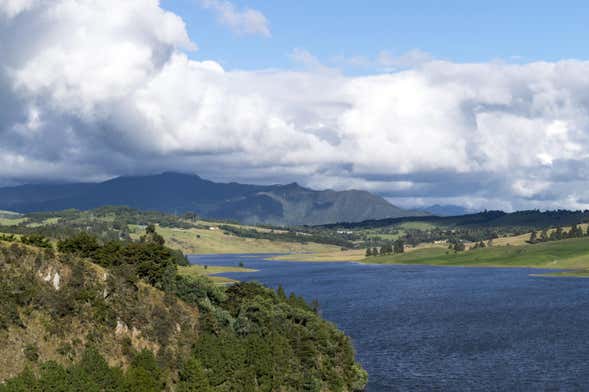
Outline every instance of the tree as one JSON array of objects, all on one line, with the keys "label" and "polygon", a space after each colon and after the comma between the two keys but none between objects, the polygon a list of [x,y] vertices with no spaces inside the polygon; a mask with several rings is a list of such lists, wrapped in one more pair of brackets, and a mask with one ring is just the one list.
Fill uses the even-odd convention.
[{"label": "tree", "polygon": [[465,250],[465,244],[461,241],[456,241],[453,248],[455,252],[460,252]]},{"label": "tree", "polygon": [[164,239],[161,235],[157,233],[154,225],[152,224],[151,224],[147,226],[145,231],[145,235],[140,238],[140,242],[157,244],[158,245],[162,246],[166,243]]},{"label": "tree", "polygon": [[573,224],[570,231],[570,237],[573,238],[578,238],[583,236],[583,232],[581,228],[576,224]]},{"label": "tree", "polygon": [[378,256],[379,253],[378,248],[374,247],[372,251],[373,256]]},{"label": "tree", "polygon": [[58,250],[63,253],[70,253],[75,254],[81,257],[90,258],[94,256],[96,252],[100,247],[99,243],[95,237],[85,232],[82,232],[74,236],[63,240],[58,241]]},{"label": "tree", "polygon": [[539,239],[541,242],[545,242],[549,240],[548,235],[547,229],[543,229],[540,235]]},{"label": "tree", "polygon": [[280,300],[285,301],[286,301],[287,297],[283,287],[281,286],[283,285],[279,285],[277,290],[277,294]]},{"label": "tree", "polygon": [[528,241],[529,243],[534,244],[537,242],[537,236],[535,231],[532,231],[530,235],[530,237]]},{"label": "tree", "polygon": [[366,257],[370,257],[372,256],[372,252],[371,248],[367,248],[366,251]]},{"label": "tree", "polygon": [[144,349],[136,355],[127,371],[125,378],[125,390],[131,392],[158,392],[164,389],[164,381],[162,377],[162,371],[159,367],[155,358],[152,352],[146,349]]},{"label": "tree", "polygon": [[178,392],[207,392],[212,391],[206,374],[202,367],[201,363],[195,358],[190,358],[183,366],[179,374],[180,382],[177,389]]},{"label": "tree", "polygon": [[391,244],[389,242],[381,247],[380,253],[381,255],[385,255],[393,253],[393,248]]},{"label": "tree", "polygon": [[399,253],[404,253],[404,243],[402,239],[397,239],[394,243],[394,253],[398,254]]},{"label": "tree", "polygon": [[556,230],[551,233],[550,238],[552,240],[559,240],[563,239],[563,231],[562,227],[558,227]]}]

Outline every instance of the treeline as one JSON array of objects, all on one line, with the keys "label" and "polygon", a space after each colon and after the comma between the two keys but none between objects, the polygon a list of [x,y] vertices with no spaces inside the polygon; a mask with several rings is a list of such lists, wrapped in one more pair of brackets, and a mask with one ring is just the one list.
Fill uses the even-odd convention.
[{"label": "treeline", "polygon": [[408,222],[423,222],[438,226],[458,228],[516,228],[520,229],[527,228],[531,230],[541,230],[548,227],[567,226],[589,221],[589,210],[579,210],[575,211],[565,210],[539,211],[541,210],[529,210],[510,213],[506,213],[502,211],[487,211],[459,216],[444,217],[434,216],[395,218],[390,218],[378,220],[369,220],[357,223],[340,223],[321,226],[328,229],[373,229],[396,226]]},{"label": "treeline", "polygon": [[[54,361],[49,361],[41,365],[37,375],[28,368],[18,376],[9,380],[4,384],[0,384],[0,392],[62,391],[99,391],[122,392],[153,392],[165,390],[166,386],[166,370],[159,365],[155,356],[150,350],[144,350],[134,354],[129,367],[125,370],[119,367],[110,367],[104,357],[94,347],[90,347],[85,350],[79,363],[66,367]],[[201,391],[212,391],[201,364],[194,359],[182,364],[179,374],[179,381],[176,387],[176,392]]]},{"label": "treeline", "polygon": [[195,218],[191,213],[185,216],[178,216],[157,211],[142,211],[124,206],[104,206],[92,210],[82,211],[73,209],[51,212],[36,212],[23,215],[32,223],[41,223],[49,219],[57,219],[63,223],[81,221],[87,222],[93,220],[114,219],[115,223],[119,225],[139,225],[146,226],[152,224],[158,224],[163,227],[186,228],[190,228],[194,226],[184,218]]},{"label": "treeline", "polygon": [[285,229],[284,232],[264,232],[254,229],[244,228],[228,225],[222,225],[218,227],[225,232],[239,237],[261,239],[265,239],[275,241],[280,241],[302,243],[308,243],[310,242],[328,244],[339,246],[343,248],[354,248],[354,243],[344,238],[340,235],[332,231],[299,232],[295,230]]},{"label": "treeline", "polygon": [[19,242],[23,244],[28,245],[34,246],[42,248],[53,248],[53,247],[49,239],[44,236],[39,234],[23,235],[17,237],[12,234],[0,234],[0,241],[9,242]]},{"label": "treeline", "polygon": [[376,256],[383,255],[400,254],[404,252],[405,245],[403,240],[399,239],[391,243],[389,242],[384,245],[380,247],[380,250],[376,247],[366,249],[366,257]]},{"label": "treeline", "polygon": [[536,231],[532,231],[529,240],[526,242],[533,244],[542,242],[555,241],[572,238],[579,238],[589,236],[589,226],[585,232],[579,225],[573,224],[570,230],[566,231],[561,227],[558,227],[550,232],[549,235],[547,229],[542,230],[538,234]]}]

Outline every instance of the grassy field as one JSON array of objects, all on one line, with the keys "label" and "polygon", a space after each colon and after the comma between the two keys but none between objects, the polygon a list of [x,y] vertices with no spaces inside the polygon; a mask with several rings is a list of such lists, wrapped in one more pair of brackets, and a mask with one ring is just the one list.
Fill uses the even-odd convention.
[{"label": "grassy field", "polygon": [[[338,246],[310,243],[305,244],[290,242],[273,241],[262,239],[245,238],[224,234],[222,230],[216,229],[212,230],[208,229],[182,229],[158,227],[157,232],[163,236],[166,241],[166,245],[172,248],[181,250],[187,254],[218,254],[225,253],[229,254],[242,253],[299,253],[334,252],[340,249]],[[143,234],[143,229],[138,226],[130,226],[132,238],[137,239]]]},{"label": "grassy field", "polygon": [[508,246],[496,246],[456,253],[443,248],[425,248],[399,255],[381,256],[367,258],[363,262],[374,263],[401,264],[419,264],[451,266],[524,267],[559,269],[568,269],[582,271],[589,269],[589,238],[578,238],[530,245]]},{"label": "grassy field", "polygon": [[241,272],[245,273],[250,272],[255,272],[257,270],[239,267],[215,266],[211,266],[199,265],[195,264],[190,266],[183,267],[179,267],[178,270],[179,274],[183,275],[196,277],[199,276],[206,276],[213,281],[218,284],[227,284],[236,282],[235,280],[228,278],[219,276],[215,276],[215,274],[225,273],[230,272]]},{"label": "grassy field", "polygon": [[331,262],[354,261],[362,261],[365,257],[365,250],[347,250],[345,251],[338,250],[330,252],[300,254],[295,254],[283,255],[270,258],[270,260],[288,261],[307,262]]},{"label": "grassy field", "polygon": [[[364,249],[344,250],[338,249],[334,251],[284,255],[272,257],[270,260],[307,262],[337,262],[348,261],[352,262],[357,261],[366,261],[365,258],[366,250]],[[420,244],[415,247],[407,246],[405,248],[405,252],[410,253],[425,249],[432,249],[447,250],[447,244],[427,244]],[[368,259],[369,262],[372,259]]]},{"label": "grassy field", "polygon": [[0,225],[7,226],[14,226],[26,221],[28,219],[17,216],[0,215]]}]

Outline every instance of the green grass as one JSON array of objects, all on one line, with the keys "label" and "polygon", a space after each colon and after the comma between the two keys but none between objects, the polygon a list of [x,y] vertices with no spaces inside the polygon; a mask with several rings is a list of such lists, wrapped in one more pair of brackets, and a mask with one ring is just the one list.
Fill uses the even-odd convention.
[{"label": "green grass", "polygon": [[572,270],[574,271],[569,271],[559,272],[544,274],[533,274],[533,276],[552,277],[561,277],[582,278],[589,278],[589,270]]},{"label": "green grass", "polygon": [[7,226],[15,226],[23,222],[27,221],[27,218],[24,218],[16,216],[14,217],[0,216],[0,225]]},{"label": "green grass", "polygon": [[398,228],[407,229],[420,230],[424,231],[431,230],[437,227],[438,227],[438,225],[426,222],[423,222],[416,221],[412,222],[405,222],[398,225],[397,226]]},{"label": "green grass", "polygon": [[195,277],[202,276],[207,276],[213,281],[218,284],[227,284],[236,282],[236,280],[224,277],[219,276],[215,276],[215,274],[225,273],[230,272],[240,272],[244,273],[251,272],[256,272],[257,270],[246,268],[241,267],[221,266],[208,266],[195,264],[190,266],[180,267],[178,269],[178,273],[182,275]]},{"label": "green grass", "polygon": [[364,259],[365,255],[365,249],[358,249],[356,250],[344,250],[346,251],[339,250],[331,252],[314,253],[296,254],[281,255],[270,258],[270,260],[305,262],[331,262],[354,261],[360,261]]},{"label": "green grass", "polygon": [[[222,230],[197,229],[183,229],[158,227],[157,232],[163,236],[167,246],[180,250],[187,254],[224,254],[247,253],[291,253],[314,252],[332,252],[340,249],[339,247],[331,245],[308,243],[304,244],[291,242],[273,241],[262,239],[246,238],[229,235],[224,234]],[[131,237],[135,239],[139,238],[143,233],[143,229],[136,226],[130,225],[131,232]]]},{"label": "green grass", "polygon": [[[410,222],[405,222],[384,228],[360,230],[358,233],[380,238],[383,240],[392,241],[396,240],[402,237],[407,234],[407,230],[416,230],[427,231],[441,226],[427,222],[409,221]],[[382,230],[395,230],[398,232],[396,234],[386,233],[381,233]]]},{"label": "green grass", "polygon": [[503,267],[526,267],[582,270],[589,269],[589,238],[579,238],[531,245],[509,246],[498,246],[455,253],[443,248],[426,248],[399,255],[371,257],[362,261],[372,263],[409,264],[420,264],[450,266],[480,266]]}]

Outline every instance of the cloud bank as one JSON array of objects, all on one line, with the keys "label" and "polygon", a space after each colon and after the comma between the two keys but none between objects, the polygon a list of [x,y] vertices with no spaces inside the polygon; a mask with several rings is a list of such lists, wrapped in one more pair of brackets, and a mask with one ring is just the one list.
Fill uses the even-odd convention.
[{"label": "cloud bank", "polygon": [[499,63],[466,64],[429,60],[420,55],[416,68],[393,73],[350,78],[337,72],[313,71],[227,71],[215,61],[191,61],[184,52],[195,48],[180,17],[162,9],[157,0],[76,0],[2,0],[0,4],[0,175],[4,183],[45,179],[93,180],[117,175],[172,170],[191,171],[213,179],[261,182],[297,181],[318,188],[360,188],[375,191],[403,205],[453,203],[482,208],[589,208],[589,62],[571,61],[517,65]]}]

